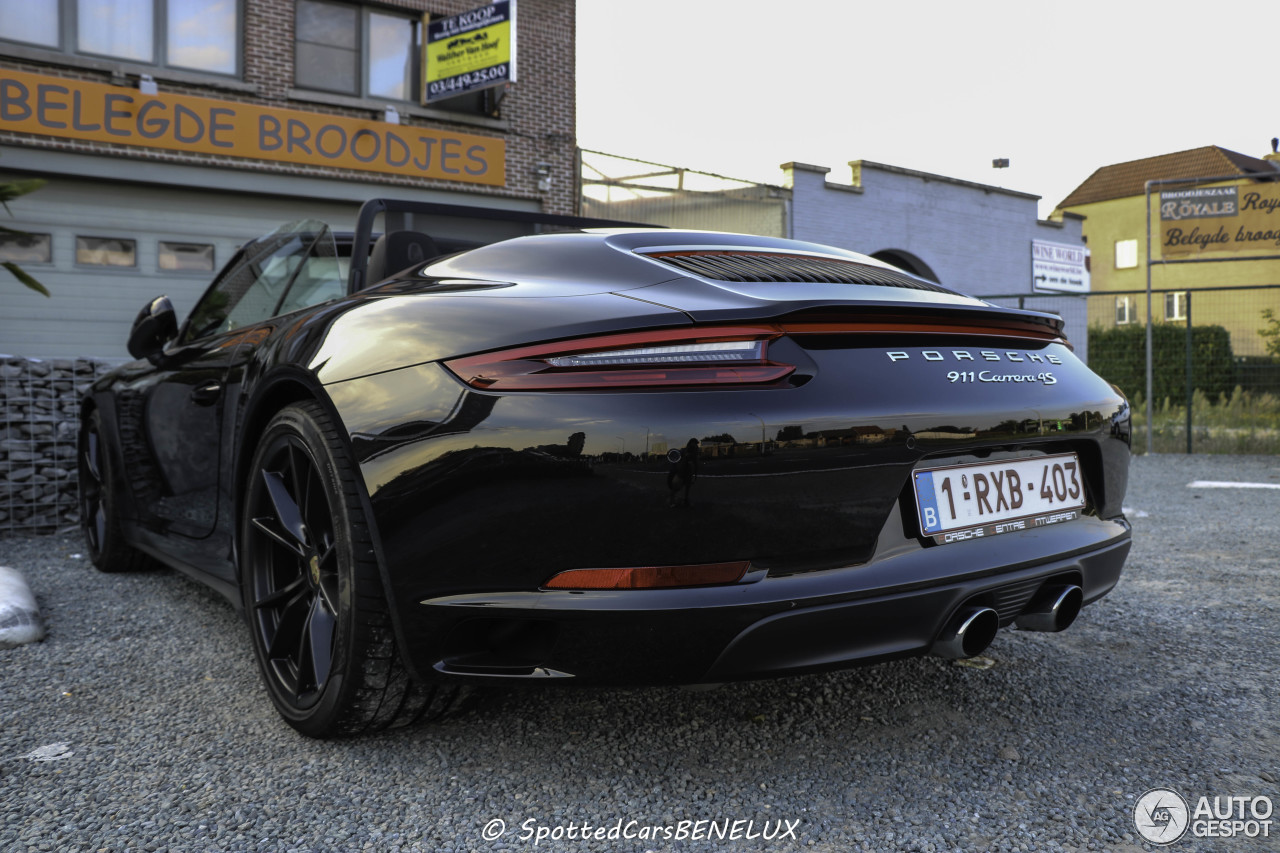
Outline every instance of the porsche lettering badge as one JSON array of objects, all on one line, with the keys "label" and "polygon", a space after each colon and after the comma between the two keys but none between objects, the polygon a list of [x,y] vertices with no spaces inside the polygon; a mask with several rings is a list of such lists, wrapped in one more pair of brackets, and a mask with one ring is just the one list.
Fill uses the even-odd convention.
[{"label": "porsche lettering badge", "polygon": [[[922,350],[918,353],[925,361],[940,362],[949,360],[973,362],[982,361],[986,362],[1043,363],[1059,365],[1063,364],[1061,358],[1056,355],[1014,351],[977,351],[977,354],[968,350]],[[896,362],[912,359],[911,354],[906,351],[885,351],[891,362]]]}]

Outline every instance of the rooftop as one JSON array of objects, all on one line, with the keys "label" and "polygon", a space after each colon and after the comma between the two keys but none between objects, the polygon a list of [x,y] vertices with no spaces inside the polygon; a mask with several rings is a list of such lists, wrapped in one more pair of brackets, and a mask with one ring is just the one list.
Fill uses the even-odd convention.
[{"label": "rooftop", "polygon": [[1074,190],[1058,206],[1059,210],[1081,205],[1145,194],[1145,181],[1249,174],[1258,172],[1275,173],[1277,164],[1215,146],[1205,146],[1198,148],[1101,167]]}]

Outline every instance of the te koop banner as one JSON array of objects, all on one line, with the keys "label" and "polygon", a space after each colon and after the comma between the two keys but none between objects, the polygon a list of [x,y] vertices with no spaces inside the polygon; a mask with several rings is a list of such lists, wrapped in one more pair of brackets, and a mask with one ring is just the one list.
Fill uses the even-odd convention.
[{"label": "te koop banner", "polygon": [[505,185],[505,142],[501,139],[359,119],[172,94],[145,95],[134,89],[0,69],[0,130],[152,148],[349,169],[498,186]]},{"label": "te koop banner", "polygon": [[1161,249],[1164,257],[1204,253],[1280,254],[1280,182],[1249,183],[1232,186],[1202,187],[1161,192],[1159,198]]}]

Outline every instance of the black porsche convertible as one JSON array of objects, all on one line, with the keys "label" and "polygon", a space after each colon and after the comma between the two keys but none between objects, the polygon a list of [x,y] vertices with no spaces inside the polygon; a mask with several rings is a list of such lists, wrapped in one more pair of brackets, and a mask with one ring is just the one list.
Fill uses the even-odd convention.
[{"label": "black porsche convertible", "polygon": [[467,683],[525,680],[565,683],[700,684],[832,669],[927,653],[959,658],[979,654],[1003,627],[1056,632],[1115,586],[1131,542],[1122,508],[1130,450],[1129,403],[1074,356],[1057,316],[992,306],[845,249],[737,234],[626,227],[567,217],[374,199],[362,209],[355,234],[335,234],[319,222],[295,223],[241,247],[181,325],[163,296],[142,309],[128,341],[135,360],[98,380],[83,401],[80,447],[81,518],[94,564],[106,572],[164,563],[215,587],[245,612],[268,693],[287,722],[312,737],[362,732],[440,714]]}]

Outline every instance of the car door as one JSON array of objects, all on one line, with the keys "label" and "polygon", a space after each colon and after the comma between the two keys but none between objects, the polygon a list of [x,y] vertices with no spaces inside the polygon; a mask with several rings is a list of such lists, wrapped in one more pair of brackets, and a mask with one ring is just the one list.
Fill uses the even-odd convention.
[{"label": "car door", "polygon": [[[127,469],[135,469],[142,487],[134,493],[143,523],[166,535],[180,551],[185,550],[176,538],[205,539],[217,530],[221,511],[220,481],[228,467],[225,456],[228,432],[246,363],[272,332],[271,320],[281,313],[345,293],[331,233],[323,223],[311,220],[289,224],[243,247],[201,297],[175,343],[166,349],[153,372],[132,382],[127,391],[132,403],[121,406],[121,430]],[[187,561],[203,569],[204,555],[230,553],[225,549],[206,545],[191,549]],[[291,295],[289,289],[299,282],[300,293]]]}]

